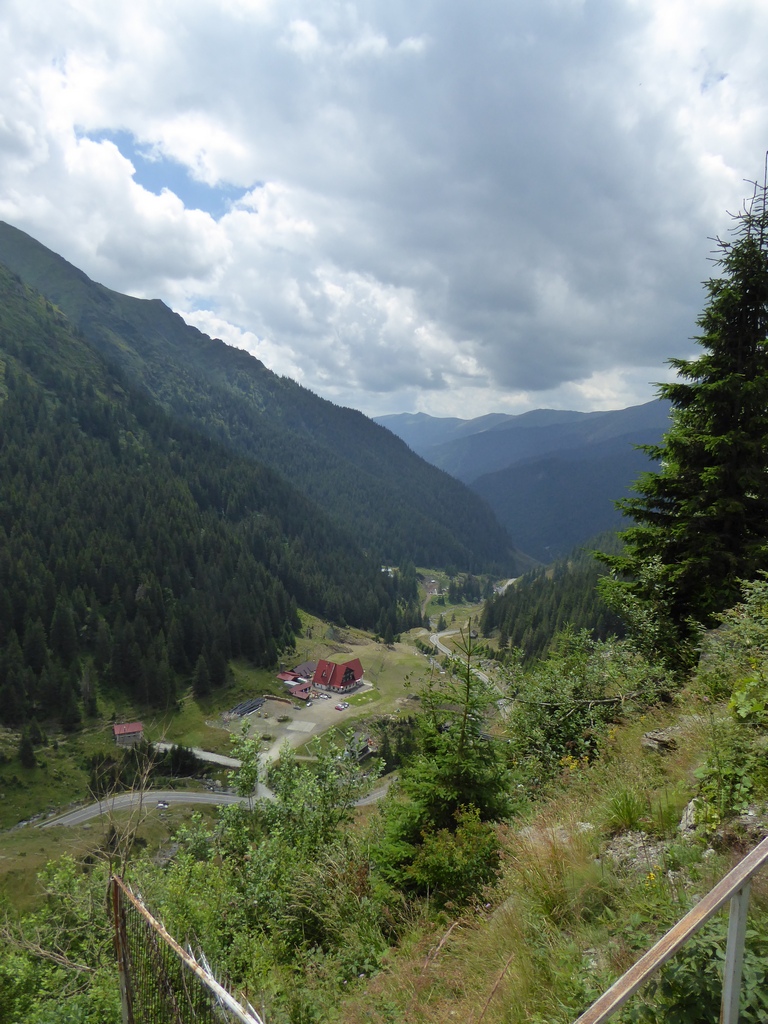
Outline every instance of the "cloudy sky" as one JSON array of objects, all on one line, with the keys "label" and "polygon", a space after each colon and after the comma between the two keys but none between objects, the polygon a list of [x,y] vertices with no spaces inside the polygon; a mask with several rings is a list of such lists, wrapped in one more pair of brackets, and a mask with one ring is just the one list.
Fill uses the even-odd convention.
[{"label": "cloudy sky", "polygon": [[373,415],[406,410],[467,417],[547,406],[578,409],[617,408],[651,399],[669,356],[691,354],[713,235],[724,234],[762,167],[768,143],[768,5],[762,0],[127,0],[0,0],[0,218],[28,232],[106,285],[138,296],[162,298],[192,324],[256,354],[266,365],[327,397]]}]

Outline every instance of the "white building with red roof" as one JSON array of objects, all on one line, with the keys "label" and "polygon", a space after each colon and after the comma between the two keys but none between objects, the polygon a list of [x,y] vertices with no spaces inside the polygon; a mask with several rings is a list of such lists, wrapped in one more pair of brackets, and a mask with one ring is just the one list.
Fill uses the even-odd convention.
[{"label": "white building with red roof", "polygon": [[360,660],[356,659],[342,664],[338,664],[320,659],[317,664],[312,681],[315,688],[335,693],[348,693],[362,684],[364,672]]}]

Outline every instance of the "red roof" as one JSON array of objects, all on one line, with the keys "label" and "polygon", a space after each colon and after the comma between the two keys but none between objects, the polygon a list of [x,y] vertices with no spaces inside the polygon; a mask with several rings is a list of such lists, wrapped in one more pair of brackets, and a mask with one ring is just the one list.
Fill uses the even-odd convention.
[{"label": "red roof", "polygon": [[302,681],[289,688],[289,692],[292,697],[307,699],[309,696],[312,684],[308,681]]},{"label": "red roof", "polygon": [[113,727],[113,732],[115,736],[139,733],[143,732],[143,724],[140,722],[132,722],[134,723],[115,724]]},{"label": "red roof", "polygon": [[346,663],[338,664],[323,660],[319,660],[312,682],[317,686],[328,687],[339,689],[346,685],[350,671],[356,684],[363,678],[363,668],[358,658]]}]

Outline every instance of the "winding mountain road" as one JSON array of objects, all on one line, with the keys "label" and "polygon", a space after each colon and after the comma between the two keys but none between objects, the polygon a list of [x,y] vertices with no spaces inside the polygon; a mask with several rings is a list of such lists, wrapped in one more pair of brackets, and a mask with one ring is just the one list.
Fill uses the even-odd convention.
[{"label": "winding mountain road", "polygon": [[146,790],[142,792],[129,792],[118,794],[105,800],[82,807],[47,820],[36,823],[38,828],[47,828],[55,826],[73,826],[82,824],[93,818],[104,816],[108,817],[115,811],[130,809],[150,809],[159,802],[177,805],[182,804],[222,805],[247,802],[247,798],[229,794],[204,791],[203,792],[176,790]]},{"label": "winding mountain road", "polygon": [[[228,805],[248,802],[251,798],[213,791],[151,790],[121,793],[108,798],[36,823],[39,828],[80,825],[96,817],[109,816],[116,811],[131,809],[151,809],[161,803],[172,805]],[[367,806],[384,798],[395,779],[387,779],[368,794],[356,801],[356,806]],[[200,759],[239,768],[239,761],[196,748],[191,748]],[[262,783],[258,783],[252,798],[276,800],[274,792]],[[159,747],[169,745],[154,744]]]}]

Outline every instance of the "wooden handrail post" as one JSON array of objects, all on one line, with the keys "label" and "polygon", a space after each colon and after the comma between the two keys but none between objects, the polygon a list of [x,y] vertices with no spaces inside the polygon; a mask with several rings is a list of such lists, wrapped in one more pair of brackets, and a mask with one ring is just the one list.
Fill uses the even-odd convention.
[{"label": "wooden handrail post", "polygon": [[729,923],[723,979],[723,991],[720,1018],[720,1024],[738,1024],[742,968],[746,933],[748,908],[751,882],[747,881],[744,885],[731,899],[729,914]]}]

